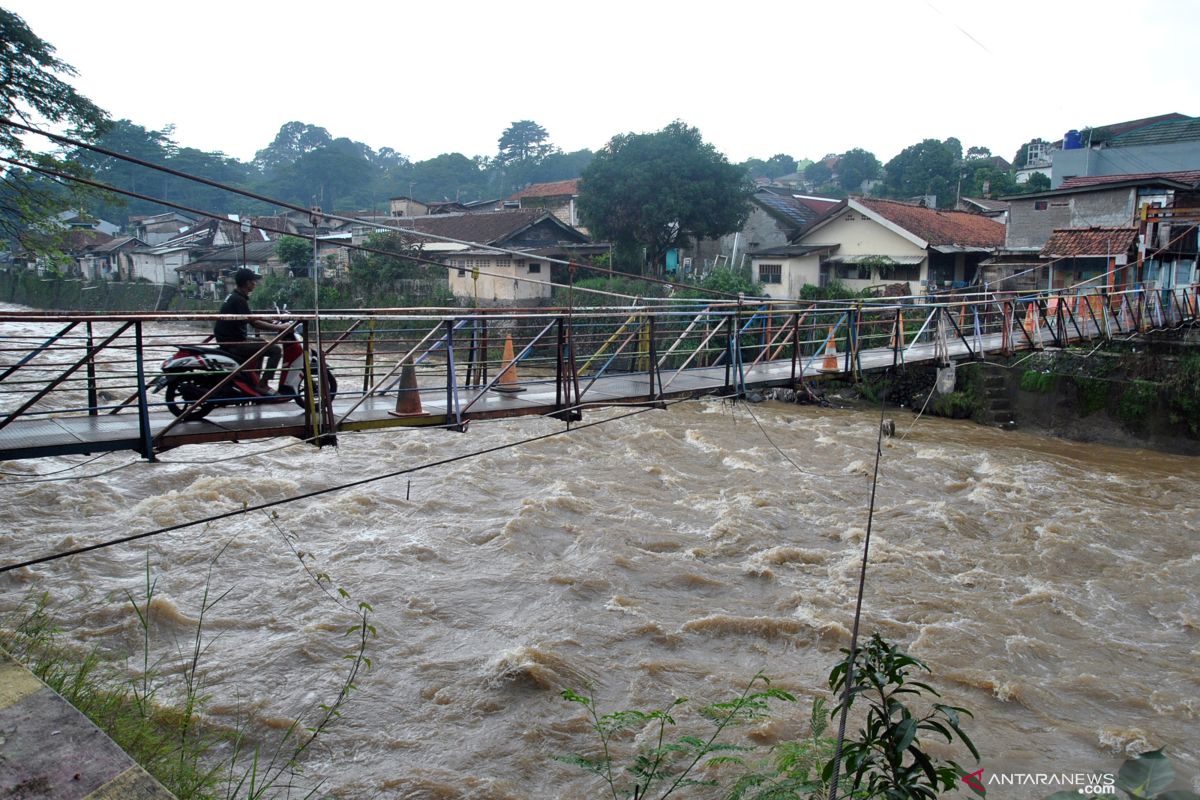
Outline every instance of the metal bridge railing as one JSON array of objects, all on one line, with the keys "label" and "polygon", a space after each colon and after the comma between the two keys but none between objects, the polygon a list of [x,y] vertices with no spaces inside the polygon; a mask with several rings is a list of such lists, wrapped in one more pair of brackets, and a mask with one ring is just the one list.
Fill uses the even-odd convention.
[{"label": "metal bridge railing", "polygon": [[[577,415],[581,408],[614,403],[612,382],[623,381],[621,402],[654,402],[696,386],[731,393],[768,380],[797,382],[822,370],[857,376],[861,371],[914,361],[982,357],[985,353],[1048,347],[1172,328],[1197,319],[1197,287],[1025,294],[991,292],[955,297],[858,300],[849,302],[691,301],[592,309],[486,310],[378,309],[283,317],[288,324],[303,324],[308,345],[321,340],[325,365],[338,384],[336,401],[319,387],[326,378],[305,369],[305,400],[273,422],[280,432],[320,440],[372,416],[387,423],[385,408],[399,394],[406,364],[416,372],[418,393],[439,407],[431,422],[462,428],[472,416],[526,412]],[[148,458],[161,449],[200,434],[170,414],[163,399],[149,390],[163,363],[180,344],[205,344],[217,315],[130,314],[90,315],[31,312],[0,312],[0,440],[11,427],[48,419],[136,420],[136,449]],[[193,402],[221,401],[228,380],[211,382],[208,393]],[[497,404],[496,391],[515,388],[528,394]]]}]

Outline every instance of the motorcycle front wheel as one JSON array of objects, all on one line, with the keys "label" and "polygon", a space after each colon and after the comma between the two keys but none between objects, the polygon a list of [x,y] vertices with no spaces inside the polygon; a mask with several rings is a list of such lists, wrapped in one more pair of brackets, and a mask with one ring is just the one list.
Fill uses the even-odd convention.
[{"label": "motorcycle front wheel", "polygon": [[182,378],[171,382],[165,388],[165,402],[169,411],[176,416],[188,421],[200,420],[207,416],[215,407],[213,403],[205,403],[193,408],[184,416],[185,408],[190,401],[202,396],[208,388],[196,380]]},{"label": "motorcycle front wheel", "polygon": [[[295,402],[303,409],[307,409],[307,389],[303,379],[298,388],[297,393],[294,398]],[[328,385],[330,402],[336,397],[337,389],[337,382],[335,377],[332,372],[326,371],[326,378]],[[317,405],[321,400],[319,387],[318,386],[315,398]],[[317,371],[315,366],[313,372],[314,385],[317,385]]]}]

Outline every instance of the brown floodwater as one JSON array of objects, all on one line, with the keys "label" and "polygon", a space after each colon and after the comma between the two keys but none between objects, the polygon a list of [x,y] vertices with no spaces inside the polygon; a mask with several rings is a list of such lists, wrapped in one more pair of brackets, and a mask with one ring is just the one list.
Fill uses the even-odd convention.
[{"label": "brown floodwater", "polygon": [[[137,651],[137,621],[122,592],[140,588],[147,560],[158,583],[153,628],[166,672],[186,650],[206,582],[227,596],[207,614],[206,680],[214,717],[230,725],[248,714],[264,737],[335,693],[351,641],[341,633],[354,620],[313,584],[279,531],[293,533],[315,569],[374,608],[373,669],[361,677],[344,715],[306,759],[306,775],[345,798],[575,798],[604,796],[598,781],[551,756],[593,748],[581,709],[559,698],[561,688],[591,686],[603,710],[661,706],[676,695],[691,698],[678,717],[689,733],[704,730],[689,708],[734,694],[760,670],[801,699],[749,732],[756,744],[804,734],[810,700],[827,695],[826,676],[850,638],[879,411],[695,401],[414,474],[280,507],[274,523],[262,511],[0,576],[0,611],[11,611],[32,591],[49,591],[66,641],[116,654]],[[899,434],[884,443],[863,616],[864,635],[877,631],[926,661],[945,700],[975,712],[968,724],[987,774],[1114,772],[1127,754],[1165,745],[1185,785],[1195,786],[1200,756],[1200,557],[1196,549],[1198,460],[1152,452],[1075,443],[943,420],[894,411]],[[0,464],[0,549],[6,562],[348,482],[564,428],[558,421],[526,419],[472,425],[470,432],[408,431],[344,435],[335,450],[276,442],[195,446],[167,452],[155,465],[118,453],[84,465],[82,456]],[[1043,797],[1058,788],[989,788],[995,798]],[[30,483],[38,474],[68,480]]]}]

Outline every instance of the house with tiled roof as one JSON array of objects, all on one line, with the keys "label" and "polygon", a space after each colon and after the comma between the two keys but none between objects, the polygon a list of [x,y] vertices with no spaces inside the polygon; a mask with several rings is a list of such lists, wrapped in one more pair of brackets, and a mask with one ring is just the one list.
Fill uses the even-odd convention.
[{"label": "house with tiled roof", "polygon": [[[1200,208],[1200,171],[1176,171],[1161,173],[1078,177],[1053,190],[1005,197],[1010,207],[1004,250],[984,265],[984,280],[998,288],[1018,290],[1063,288],[1074,283],[1064,283],[1064,272],[1054,273],[1050,268],[1055,257],[1047,254],[1046,246],[1064,230],[1139,229],[1143,208]],[[1102,285],[1118,287],[1151,282],[1166,289],[1192,282],[1196,278],[1197,236],[1191,220],[1145,224],[1145,254],[1139,263],[1125,264],[1121,253],[1113,252]]]},{"label": "house with tiled roof", "polygon": [[477,297],[480,305],[535,305],[551,297],[551,261],[573,259],[607,250],[607,246],[593,246],[587,236],[545,209],[529,208],[487,212],[432,214],[395,220],[380,231],[400,229],[408,242],[419,246],[423,256],[445,263],[450,291],[462,301],[473,304]]},{"label": "house with tiled roof", "polygon": [[544,209],[568,225],[579,228],[581,224],[577,206],[580,179],[575,179],[533,184],[509,196],[505,201],[505,208],[534,209]]},{"label": "house with tiled roof", "polygon": [[1096,226],[1087,228],[1055,229],[1039,254],[1045,260],[1049,287],[1059,289],[1093,283],[1099,286],[1107,285],[1105,278],[1111,270],[1135,263],[1137,257],[1138,229],[1134,227],[1107,227]]},{"label": "house with tiled roof", "polygon": [[1190,171],[1200,169],[1200,117],[1189,117],[1174,113],[1145,119],[1105,126],[1082,132],[1071,147],[1065,141],[1063,149],[1053,152],[1052,179],[1051,188],[1058,189],[1073,178]]},{"label": "house with tiled roof", "polygon": [[752,273],[772,297],[791,299],[797,297],[803,284],[824,285],[837,282],[855,290],[892,283],[908,283],[912,294],[964,285],[975,280],[978,265],[1004,244],[1004,225],[987,217],[962,211],[940,210],[915,204],[868,198],[850,198],[837,204],[785,246],[758,251],[752,255]]}]

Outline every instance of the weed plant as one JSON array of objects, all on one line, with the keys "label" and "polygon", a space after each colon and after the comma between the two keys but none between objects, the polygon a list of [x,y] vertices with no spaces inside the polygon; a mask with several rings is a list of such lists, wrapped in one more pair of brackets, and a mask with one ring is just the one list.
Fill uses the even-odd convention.
[{"label": "weed plant", "polygon": [[[632,709],[600,714],[594,695],[565,689],[563,698],[584,707],[597,742],[594,753],[555,756],[597,776],[611,800],[662,800],[689,786],[716,788],[724,800],[815,800],[826,798],[835,779],[841,796],[858,800],[931,800],[957,790],[966,771],[959,763],[932,755],[925,745],[930,737],[964,745],[977,762],[980,755],[962,727],[962,718],[972,716],[966,709],[937,702],[938,691],[916,677],[929,667],[876,634],[856,652],[852,670],[849,653],[829,673],[830,694],[841,699],[831,710],[823,697],[813,701],[807,738],[779,743],[766,750],[724,738],[736,727],[768,718],[773,700],[792,704],[795,695],[775,687],[760,672],[736,698],[705,707],[700,714],[710,727],[704,735],[677,732],[676,712],[688,701],[678,697],[656,711]],[[845,709],[864,721],[860,730],[844,739],[839,754],[837,741],[827,735],[829,721]]]},{"label": "weed plant", "polygon": [[356,623],[345,631],[354,647],[342,657],[350,664],[334,698],[316,707],[315,719],[309,726],[295,720],[271,747],[265,748],[251,740],[248,723],[241,719],[232,727],[216,723],[205,711],[210,695],[204,677],[204,661],[217,637],[208,637],[204,620],[231,592],[212,593],[213,570],[221,552],[210,563],[198,614],[179,665],[166,665],[152,655],[155,651],[151,610],[158,588],[148,558],[140,591],[125,591],[124,599],[136,617],[141,642],[132,677],[119,662],[103,657],[97,649],[80,656],[58,640],[61,632],[50,611],[50,595],[45,592],[31,596],[21,609],[0,623],[0,645],[100,728],[180,800],[258,800],[282,792],[295,797],[314,797],[320,789],[302,777],[301,757],[339,718],[362,672],[372,667],[367,645],[376,635],[368,602],[351,603],[350,594],[340,587],[333,594],[328,576],[311,569],[311,555],[295,549],[293,537],[284,537],[314,582],[356,617]]}]

